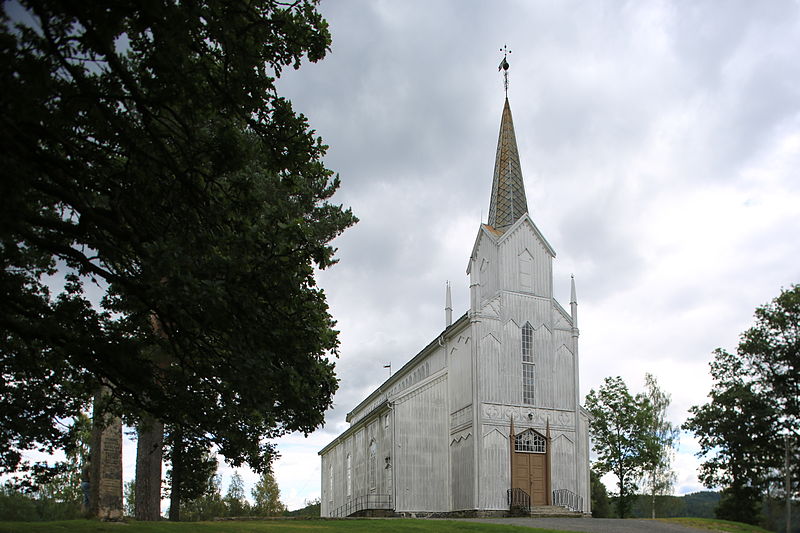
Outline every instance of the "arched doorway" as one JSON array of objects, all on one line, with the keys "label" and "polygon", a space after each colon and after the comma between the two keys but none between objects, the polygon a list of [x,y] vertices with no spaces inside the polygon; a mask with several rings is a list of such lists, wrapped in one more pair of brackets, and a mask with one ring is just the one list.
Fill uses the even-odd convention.
[{"label": "arched doorway", "polygon": [[523,489],[530,497],[530,506],[541,506],[549,504],[549,452],[548,439],[544,436],[532,429],[528,429],[516,435],[512,433],[511,454],[511,489]]}]

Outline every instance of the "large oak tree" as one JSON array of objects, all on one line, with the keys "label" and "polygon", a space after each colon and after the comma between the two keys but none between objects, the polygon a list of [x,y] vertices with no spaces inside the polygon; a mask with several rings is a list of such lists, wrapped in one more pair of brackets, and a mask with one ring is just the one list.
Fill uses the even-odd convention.
[{"label": "large oak tree", "polygon": [[81,412],[100,384],[110,391],[107,409],[133,418],[149,416],[214,444],[233,464],[248,463],[258,471],[267,466],[274,447],[268,440],[289,431],[310,432],[319,425],[337,387],[332,360],[339,344],[323,291],[315,285],[314,271],[335,263],[331,240],[356,221],[351,212],[330,201],[340,182],[321,162],[327,148],[274,86],[283,69],[323,58],[331,44],[327,25],[310,0],[287,3],[269,0],[114,2],[24,0],[4,3],[0,31],[0,257],[0,298],[4,305],[0,321],[0,472],[19,470],[22,450],[62,448],[68,435],[63,423]]}]

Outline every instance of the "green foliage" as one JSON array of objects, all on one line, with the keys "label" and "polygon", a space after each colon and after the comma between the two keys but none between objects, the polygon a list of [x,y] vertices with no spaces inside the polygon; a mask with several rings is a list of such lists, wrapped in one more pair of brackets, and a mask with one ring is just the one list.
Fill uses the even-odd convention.
[{"label": "green foliage", "polygon": [[[790,435],[796,443],[800,432],[800,308],[800,286],[795,286],[785,291],[768,304],[755,310],[756,324],[742,335],[735,355],[718,348],[711,366],[711,374],[714,381],[708,403],[690,408],[691,415],[683,427],[695,433],[701,446],[698,455],[706,459],[701,465],[700,476],[705,486],[725,486],[717,514],[721,518],[757,523],[762,500],[771,484],[779,494],[783,491],[780,481],[783,475],[784,436]],[[792,460],[792,491],[796,493],[800,476],[800,456],[795,445]]]},{"label": "green foliage", "polygon": [[322,533],[556,533],[555,530],[496,524],[489,520],[482,522],[471,522],[443,520],[397,519],[349,519],[345,520],[269,520],[229,521],[198,523],[150,522],[130,522],[121,527],[98,521],[86,520],[40,524],[0,523],[0,533],[51,533],[55,531],[62,533],[106,533],[124,528],[125,533],[304,533],[310,530]]},{"label": "green foliage", "polygon": [[633,501],[637,487],[636,480],[640,478],[659,445],[650,429],[653,425],[654,411],[646,395],[640,394],[632,396],[621,377],[607,377],[598,391],[592,389],[586,397],[585,406],[592,416],[591,427],[594,449],[598,456],[592,467],[601,476],[610,471],[617,477],[617,515],[622,518],[628,514]]},{"label": "green foliage", "polygon": [[242,477],[236,471],[231,477],[228,489],[223,501],[227,509],[227,516],[235,517],[242,516],[248,516],[250,513],[250,507],[249,503],[246,499]]},{"label": "green foliage", "polygon": [[305,505],[304,507],[293,511],[285,511],[283,516],[296,516],[313,518],[314,517],[320,517],[321,509],[321,501],[319,497],[314,499],[304,501]]},{"label": "green foliage", "polygon": [[685,516],[705,518],[715,518],[714,512],[720,501],[720,493],[715,491],[701,491],[689,494],[683,496],[684,504],[686,511]]},{"label": "green foliage", "polygon": [[754,487],[735,484],[722,490],[720,501],[715,511],[716,518],[752,524],[758,524],[761,518],[760,511],[762,504],[760,491]]},{"label": "green foliage", "polygon": [[610,502],[607,490],[605,486],[600,479],[600,477],[594,470],[590,470],[590,485],[592,518],[607,518],[611,516],[611,509]]},{"label": "green foliage", "polygon": [[222,499],[220,487],[220,476],[213,474],[207,480],[207,485],[202,495],[196,498],[184,500],[181,505],[180,511],[182,520],[187,521],[205,521],[220,517],[227,516],[227,508]]},{"label": "green foliage", "polygon": [[35,500],[28,495],[22,493],[9,486],[5,486],[0,491],[0,520],[7,521],[28,521],[43,520],[37,507]]},{"label": "green foliage", "polygon": [[[642,494],[637,497],[634,502],[631,509],[631,516],[637,518],[651,518],[655,509],[655,516],[660,518],[690,516],[687,512],[684,498],[678,496],[662,495]],[[713,517],[713,513],[709,516]]]},{"label": "green foliage", "polygon": [[123,486],[123,490],[124,508],[123,507],[124,516],[129,517],[135,516],[135,481],[134,480],[130,481],[124,482]]},{"label": "green foliage", "polygon": [[644,466],[644,475],[642,479],[642,484],[651,498],[650,519],[659,516],[671,516],[657,513],[656,496],[671,494],[675,478],[675,474],[671,467],[674,450],[679,434],[679,429],[668,420],[666,414],[671,401],[671,396],[660,388],[654,376],[648,373],[645,376],[646,396],[652,408],[653,415],[648,429],[655,444]]},{"label": "green foliage", "polygon": [[79,518],[81,514],[80,502],[66,501],[55,496],[51,493],[39,492],[34,495],[23,493],[13,486],[6,485],[0,489],[0,520],[7,521],[46,521],[72,519]]},{"label": "green foliage", "polygon": [[770,531],[763,529],[759,527],[738,522],[705,518],[670,518],[668,519],[659,519],[663,522],[676,524],[697,530],[706,530],[717,533],[770,533]]},{"label": "green foliage", "polygon": [[254,515],[259,516],[278,516],[284,514],[287,510],[286,506],[280,501],[280,491],[271,469],[266,469],[262,474],[256,485],[251,492],[254,500],[254,504],[251,510]]},{"label": "green foliage", "polygon": [[[323,58],[331,44],[328,28],[311,0],[283,3],[276,0],[124,3],[19,1],[3,3],[0,25],[0,166],[7,170],[0,186],[0,298],[5,304],[0,323],[0,362],[4,375],[0,388],[0,473],[21,469],[21,451],[34,448],[50,451],[67,446],[68,435],[58,424],[80,414],[101,382],[111,390],[107,409],[134,417],[144,412],[215,444],[230,462],[265,469],[274,448],[267,440],[291,431],[312,432],[320,423],[338,385],[330,358],[339,345],[323,292],[315,285],[314,270],[335,264],[331,240],[356,221],[351,212],[329,202],[340,182],[322,163],[326,148],[288,101],[279,96],[274,83],[285,67]],[[171,364],[161,369],[152,353],[164,354]],[[20,12],[12,21],[7,11],[13,6]]]},{"label": "green foliage", "polygon": [[171,520],[179,520],[183,519],[180,512],[183,507],[183,502],[187,500],[196,500],[208,494],[213,485],[208,482],[215,476],[217,469],[217,459],[211,452],[209,444],[202,438],[195,438],[175,426],[167,426],[167,434],[165,439],[166,451],[166,458],[170,463],[170,467],[167,471],[167,482],[170,501],[169,516]]}]

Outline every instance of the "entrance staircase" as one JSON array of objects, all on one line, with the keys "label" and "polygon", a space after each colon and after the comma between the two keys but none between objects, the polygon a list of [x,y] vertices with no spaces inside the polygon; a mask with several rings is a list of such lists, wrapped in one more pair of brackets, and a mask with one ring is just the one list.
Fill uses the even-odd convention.
[{"label": "entrance staircase", "polygon": [[547,506],[535,506],[530,509],[529,516],[533,518],[579,518],[583,517],[583,513],[578,511],[571,510],[565,507],[553,505]]},{"label": "entrance staircase", "polygon": [[515,488],[507,491],[509,510],[509,514],[513,516],[548,517],[583,517],[583,499],[570,491],[566,489],[562,489],[554,490],[552,499],[553,505],[537,506],[531,506],[530,496],[523,489]]}]

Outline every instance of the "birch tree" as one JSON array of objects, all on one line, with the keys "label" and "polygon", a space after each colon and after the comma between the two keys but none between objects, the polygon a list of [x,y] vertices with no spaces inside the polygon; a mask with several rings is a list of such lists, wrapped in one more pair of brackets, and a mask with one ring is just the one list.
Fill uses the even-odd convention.
[{"label": "birch tree", "polygon": [[642,476],[656,446],[652,431],[653,409],[648,398],[643,393],[632,397],[622,377],[606,377],[603,384],[596,392],[593,388],[586,397],[585,406],[592,416],[591,427],[593,447],[598,457],[593,466],[600,476],[611,471],[617,478],[617,495],[616,508],[618,517],[624,518],[629,512],[638,487],[637,482]]},{"label": "birch tree", "polygon": [[671,401],[671,396],[659,388],[656,378],[648,372],[645,376],[645,394],[652,408],[652,415],[649,428],[654,445],[651,450],[650,456],[644,467],[645,474],[642,480],[642,486],[647,492],[651,499],[651,518],[656,518],[656,496],[671,494],[676,477],[672,467],[672,460],[674,456],[674,447],[679,436],[679,429],[668,420],[666,414]]}]

